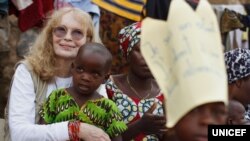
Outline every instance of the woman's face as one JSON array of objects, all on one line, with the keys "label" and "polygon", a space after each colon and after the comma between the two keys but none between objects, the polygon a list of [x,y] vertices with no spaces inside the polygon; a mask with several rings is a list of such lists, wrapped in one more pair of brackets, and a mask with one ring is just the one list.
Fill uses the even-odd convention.
[{"label": "woman's face", "polygon": [[53,45],[56,56],[60,58],[69,59],[74,59],[76,56],[79,49],[82,45],[86,43],[87,39],[87,35],[86,31],[83,31],[81,23],[78,21],[76,19],[72,12],[68,12],[70,13],[66,13],[62,18],[61,22],[58,26],[53,29]]},{"label": "woman's face", "polygon": [[176,124],[175,128],[175,132],[177,136],[177,138],[181,141],[208,141],[208,125],[216,125],[225,124],[226,122],[227,113],[226,106],[221,102],[213,102],[215,103],[210,103],[202,105],[194,109],[187,114]]},{"label": "woman's face", "polygon": [[143,57],[140,50],[140,42],[136,44],[130,53],[129,57],[128,55],[128,60],[130,67],[131,71],[132,71],[139,76],[144,77],[142,78],[153,77],[150,70],[147,65],[146,62]]}]

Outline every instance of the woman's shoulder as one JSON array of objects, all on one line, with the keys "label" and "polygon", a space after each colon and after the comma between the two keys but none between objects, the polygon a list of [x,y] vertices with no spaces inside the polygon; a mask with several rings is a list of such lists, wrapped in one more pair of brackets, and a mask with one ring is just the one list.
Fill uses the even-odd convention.
[{"label": "woman's shoulder", "polygon": [[32,67],[28,61],[29,60],[24,59],[23,60],[19,60],[17,63],[16,61],[15,68],[16,69],[21,67],[22,69],[23,67],[27,69],[28,70],[32,70]]},{"label": "woman's shoulder", "polygon": [[20,74],[24,76],[25,74],[25,76],[29,75],[33,76],[35,73],[34,74],[33,69],[29,62],[26,60],[21,60],[17,62],[14,67],[15,71],[15,75],[20,76]]},{"label": "woman's shoulder", "polygon": [[110,81],[112,81],[115,85],[119,87],[123,84],[126,77],[126,74],[117,74],[115,75],[111,75],[110,77]]},{"label": "woman's shoulder", "polygon": [[123,92],[120,90],[122,83],[123,85],[122,79],[124,78],[124,74],[120,74],[118,75],[114,75],[110,76],[110,77],[105,84],[106,89],[109,99],[111,95],[112,98],[111,94],[112,95],[114,94],[112,93],[121,92],[119,93]]},{"label": "woman's shoulder", "polygon": [[28,68],[26,67],[27,66],[21,63],[18,64],[16,64],[15,67],[15,71],[24,71],[28,72]]},{"label": "woman's shoulder", "polygon": [[29,70],[25,64],[21,63],[16,63],[15,68],[15,72],[14,76],[17,77],[21,78],[25,80],[29,80],[30,77],[31,79],[31,73],[32,75],[31,70]]},{"label": "woman's shoulder", "polygon": [[110,78],[111,79],[113,79],[115,81],[119,81],[125,78],[126,74],[113,74],[115,75],[111,75]]}]

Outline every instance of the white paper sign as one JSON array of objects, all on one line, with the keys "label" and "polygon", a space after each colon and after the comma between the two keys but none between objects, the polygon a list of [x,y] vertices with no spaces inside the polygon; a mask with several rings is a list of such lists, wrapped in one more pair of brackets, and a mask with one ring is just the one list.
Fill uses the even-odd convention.
[{"label": "white paper sign", "polygon": [[167,100],[166,102],[167,116],[167,126],[172,127],[187,113],[194,108],[205,103],[220,101],[227,103],[227,78],[220,35],[217,20],[212,8],[206,0],[201,0],[195,12],[184,0],[173,0],[170,7],[168,22],[147,18],[142,22],[142,30],[141,47],[142,53],[160,87],[163,91]]}]

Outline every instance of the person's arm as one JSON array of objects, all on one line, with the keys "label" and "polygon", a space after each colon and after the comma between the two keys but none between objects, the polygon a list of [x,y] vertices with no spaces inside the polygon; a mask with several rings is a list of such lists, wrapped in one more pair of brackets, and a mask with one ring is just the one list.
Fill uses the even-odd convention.
[{"label": "person's arm", "polygon": [[49,140],[55,140],[53,141],[60,140],[69,140],[68,129],[68,122],[64,122],[48,125],[41,125],[35,124],[35,102],[34,104],[35,98],[34,85],[31,76],[26,67],[22,64],[20,64],[17,68],[15,73],[14,76],[13,83],[11,88],[9,106],[9,123],[11,138],[12,140],[19,141],[34,140],[38,141]]},{"label": "person's arm", "polygon": [[122,141],[122,136],[120,135],[115,137],[114,137],[110,140],[113,141]]},{"label": "person's arm", "polygon": [[122,134],[122,139],[126,141],[127,140],[131,140],[137,136],[137,135],[141,133],[141,129],[140,131],[141,127],[140,129],[140,124],[138,124],[139,120],[136,121],[128,125],[128,129]]},{"label": "person's arm", "polygon": [[152,114],[156,107],[156,104],[153,104],[149,110],[145,113],[144,114],[140,119],[128,125],[128,128],[122,135],[123,140],[130,140],[136,137],[138,134],[143,133],[147,135],[154,134],[159,135],[159,137],[162,137],[167,131],[167,129],[165,125],[166,124],[166,120],[165,116],[161,116]]},{"label": "person's arm", "polygon": [[154,134],[159,135],[159,137],[160,137],[167,132],[167,128],[165,126],[166,120],[165,122],[165,117],[163,116],[154,115],[149,113],[145,113],[143,117],[140,119],[128,125],[128,129],[122,134],[123,140],[130,140],[134,138],[141,133],[143,133],[147,135]]}]

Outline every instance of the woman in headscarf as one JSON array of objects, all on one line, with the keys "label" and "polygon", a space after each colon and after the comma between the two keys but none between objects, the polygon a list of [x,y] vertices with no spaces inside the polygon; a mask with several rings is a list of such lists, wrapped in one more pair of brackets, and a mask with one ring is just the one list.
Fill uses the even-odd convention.
[{"label": "woman in headscarf", "polygon": [[123,119],[128,126],[128,130],[122,135],[124,140],[146,141],[153,140],[161,140],[162,135],[166,133],[166,129],[165,125],[166,121],[165,114],[163,106],[164,97],[149,69],[140,51],[140,42],[141,26],[141,22],[136,22],[120,30],[118,38],[119,38],[120,48],[123,55],[126,59],[129,65],[128,72],[124,74],[114,75],[110,77],[106,84],[107,96],[115,102],[123,115]]}]

